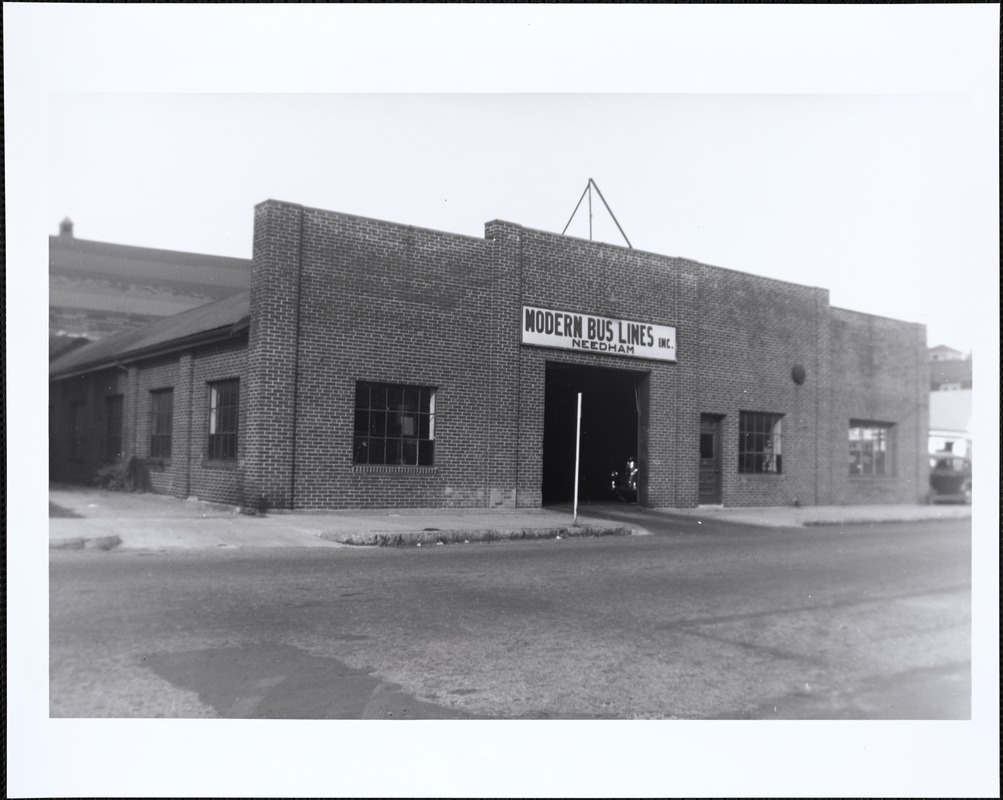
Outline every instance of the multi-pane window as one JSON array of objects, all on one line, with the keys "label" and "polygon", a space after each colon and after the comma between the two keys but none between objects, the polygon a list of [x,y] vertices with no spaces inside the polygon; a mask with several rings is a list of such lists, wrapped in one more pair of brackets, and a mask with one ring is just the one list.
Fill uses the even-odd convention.
[{"label": "multi-pane window", "polygon": [[849,430],[849,475],[854,476],[888,476],[892,474],[891,444],[891,432],[892,426],[888,424],[865,421],[851,420]]},{"label": "multi-pane window", "polygon": [[123,395],[105,397],[105,456],[109,459],[121,459],[123,452]]},{"label": "multi-pane window", "polygon": [[215,460],[234,460],[237,456],[237,441],[239,398],[239,379],[231,379],[209,383],[209,423],[208,458]]},{"label": "multi-pane window", "polygon": [[83,401],[76,401],[71,403],[70,408],[70,452],[71,458],[78,459],[83,457],[85,442],[85,414],[86,406]]},{"label": "multi-pane window", "polygon": [[150,449],[149,454],[151,458],[171,458],[172,445],[173,411],[173,389],[164,389],[151,392],[151,426]]},{"label": "multi-pane window", "polygon": [[739,461],[738,472],[743,473],[782,473],[782,415],[757,412],[741,412],[739,424]]},{"label": "multi-pane window", "polygon": [[353,455],[353,463],[359,465],[401,465],[432,466],[434,462],[435,416],[435,389],[431,387],[365,382],[359,381],[356,385]]}]

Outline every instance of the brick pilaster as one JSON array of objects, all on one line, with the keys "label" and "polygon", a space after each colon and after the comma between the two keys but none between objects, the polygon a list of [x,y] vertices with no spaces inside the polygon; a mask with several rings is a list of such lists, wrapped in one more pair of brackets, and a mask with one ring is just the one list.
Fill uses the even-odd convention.
[{"label": "brick pilaster", "polygon": [[180,356],[176,384],[174,388],[174,411],[171,469],[171,492],[174,496],[183,498],[189,496],[192,459],[193,459],[193,425],[192,412],[193,386],[192,382],[193,362],[192,353],[186,352]]},{"label": "brick pilaster", "polygon": [[250,294],[251,324],[249,333],[247,429],[244,441],[247,452],[243,502],[248,505],[287,508],[294,503],[293,490],[295,445],[296,384],[298,349],[298,320],[303,210],[301,206],[274,201],[266,201],[255,208],[252,272]]}]

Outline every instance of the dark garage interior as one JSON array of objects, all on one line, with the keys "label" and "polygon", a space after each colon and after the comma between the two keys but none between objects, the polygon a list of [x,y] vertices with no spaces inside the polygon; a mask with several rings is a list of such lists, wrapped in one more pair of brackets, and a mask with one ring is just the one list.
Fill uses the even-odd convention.
[{"label": "dark garage interior", "polygon": [[577,394],[582,392],[581,447],[579,482],[579,503],[608,501],[616,499],[610,485],[612,471],[622,471],[628,458],[638,456],[638,388],[647,373],[548,362],[546,369],[542,498],[545,505],[568,503],[573,501]]}]

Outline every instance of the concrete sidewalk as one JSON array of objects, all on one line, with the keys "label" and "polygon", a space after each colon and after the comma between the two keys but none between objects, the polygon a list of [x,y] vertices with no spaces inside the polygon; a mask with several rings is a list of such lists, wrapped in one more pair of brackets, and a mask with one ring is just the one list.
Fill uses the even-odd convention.
[{"label": "concrete sidewalk", "polygon": [[804,527],[830,525],[843,525],[971,518],[971,507],[963,505],[916,505],[821,506],[811,507],[754,507],[737,508],[717,506],[706,506],[690,509],[657,509],[656,513],[730,522],[739,524],[778,527]]},{"label": "concrete sidewalk", "polygon": [[349,545],[435,546],[439,544],[518,539],[647,534],[643,528],[579,514],[576,525],[572,513],[534,509],[508,510],[433,509],[309,512],[271,512],[266,515],[245,515],[236,507],[194,500],[182,500],[162,495],[117,493],[80,487],[52,486],[49,493],[50,509],[49,529],[50,549],[110,549],[116,547],[139,549],[265,547],[343,547]]},{"label": "concrete sidewalk", "polygon": [[130,494],[79,487],[50,486],[50,549],[115,548],[145,549],[271,547],[342,547],[351,545],[435,546],[441,544],[515,539],[648,534],[642,523],[646,515],[661,517],[682,516],[769,527],[795,527],[971,517],[970,506],[876,506],[792,508],[739,508],[705,507],[694,509],[631,509],[641,523],[624,524],[591,515],[580,507],[577,526],[569,509],[541,510],[430,509],[312,512],[278,512],[249,517],[233,506],[152,494]]}]

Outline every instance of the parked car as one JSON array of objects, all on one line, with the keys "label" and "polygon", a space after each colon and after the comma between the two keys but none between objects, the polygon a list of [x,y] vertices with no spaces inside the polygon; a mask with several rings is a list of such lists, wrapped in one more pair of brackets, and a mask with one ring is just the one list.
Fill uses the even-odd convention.
[{"label": "parked car", "polygon": [[961,502],[970,504],[972,497],[972,482],[971,463],[970,459],[948,453],[934,453],[930,458],[930,502]]}]

